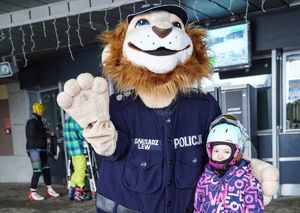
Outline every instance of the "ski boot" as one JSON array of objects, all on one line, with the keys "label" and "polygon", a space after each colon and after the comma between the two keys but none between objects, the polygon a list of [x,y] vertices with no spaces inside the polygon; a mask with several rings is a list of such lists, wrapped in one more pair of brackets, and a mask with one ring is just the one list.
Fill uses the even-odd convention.
[{"label": "ski boot", "polygon": [[92,198],[90,194],[91,193],[86,192],[85,190],[78,187],[76,187],[74,193],[74,198],[73,196],[74,201],[81,202],[79,201],[84,201],[91,200]]}]

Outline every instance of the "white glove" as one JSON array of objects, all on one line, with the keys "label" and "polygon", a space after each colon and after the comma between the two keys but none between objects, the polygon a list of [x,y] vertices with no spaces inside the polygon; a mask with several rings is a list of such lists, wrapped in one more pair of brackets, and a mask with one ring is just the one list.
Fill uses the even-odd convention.
[{"label": "white glove", "polygon": [[109,111],[109,104],[108,83],[104,78],[98,77],[94,77],[88,73],[83,73],[78,76],[77,79],[71,79],[66,82],[64,86],[64,91],[57,96],[57,104],[70,115],[83,129],[83,134],[86,139],[93,147],[96,152],[101,155],[108,156],[112,155],[115,151],[116,147],[117,134],[115,130],[114,126],[110,120]]}]

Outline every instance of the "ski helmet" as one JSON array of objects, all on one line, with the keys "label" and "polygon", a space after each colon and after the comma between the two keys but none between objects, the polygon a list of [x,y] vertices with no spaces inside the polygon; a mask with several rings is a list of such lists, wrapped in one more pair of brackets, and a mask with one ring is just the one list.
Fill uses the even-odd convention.
[{"label": "ski helmet", "polygon": [[32,108],[34,113],[39,114],[44,112],[45,108],[43,104],[39,102],[37,102],[33,104]]},{"label": "ski helmet", "polygon": [[[217,118],[211,123],[210,128],[209,134],[207,140],[207,145],[206,145],[209,158],[209,159],[211,163],[212,151],[212,144],[214,143],[231,144],[235,146],[236,148],[234,153],[233,158],[229,163],[230,165],[234,165],[237,160],[243,155],[245,147],[246,141],[248,140],[248,136],[245,130],[245,129],[239,121],[238,119],[231,115],[222,115]],[[227,165],[218,165],[218,167],[222,168],[223,167]]]}]

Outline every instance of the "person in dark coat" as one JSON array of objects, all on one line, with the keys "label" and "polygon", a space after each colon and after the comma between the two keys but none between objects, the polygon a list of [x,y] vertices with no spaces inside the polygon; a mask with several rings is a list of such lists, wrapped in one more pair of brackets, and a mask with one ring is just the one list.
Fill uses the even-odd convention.
[{"label": "person in dark coat", "polygon": [[30,191],[29,189],[28,199],[34,201],[44,200],[44,197],[37,193],[37,189],[39,178],[42,173],[44,180],[45,185],[46,183],[46,191],[48,196],[53,197],[57,197],[60,195],[52,189],[51,180],[50,168],[48,164],[47,145],[47,139],[50,135],[49,131],[44,126],[42,119],[42,115],[44,114],[45,106],[41,103],[37,102],[32,105],[33,112],[26,124],[26,140],[27,138],[26,147],[26,151],[31,161],[32,166],[33,170],[33,174],[31,180]]},{"label": "person in dark coat", "polygon": [[[102,160],[99,169],[99,177],[96,202],[97,213],[115,212],[172,213],[182,212],[189,213],[193,211],[195,187],[207,161],[206,148],[206,141],[210,123],[221,114],[218,104],[212,95],[192,86],[211,76],[211,69],[205,39],[205,31],[198,26],[192,25],[187,25],[188,17],[185,9],[177,5],[144,4],[134,13],[127,16],[127,21],[121,23],[113,30],[103,32],[100,37],[105,47],[102,53],[103,74],[107,77],[116,89],[117,93],[109,97],[107,80],[100,77],[94,77],[89,73],[82,73],[75,79],[68,80],[64,85],[64,91],[57,96],[58,105],[66,111],[83,129],[83,136],[92,146],[96,153],[100,155]],[[275,190],[268,194],[273,195]]]}]

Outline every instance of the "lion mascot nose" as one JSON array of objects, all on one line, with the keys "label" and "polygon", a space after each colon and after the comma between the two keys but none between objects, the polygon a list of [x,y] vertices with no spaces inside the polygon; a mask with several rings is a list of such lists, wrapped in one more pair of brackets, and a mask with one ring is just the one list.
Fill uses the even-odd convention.
[{"label": "lion mascot nose", "polygon": [[152,29],[155,33],[156,34],[161,38],[163,38],[170,34],[170,33],[172,30],[172,28],[163,29],[155,26],[153,26]]}]

